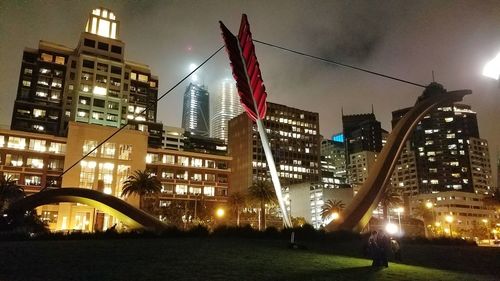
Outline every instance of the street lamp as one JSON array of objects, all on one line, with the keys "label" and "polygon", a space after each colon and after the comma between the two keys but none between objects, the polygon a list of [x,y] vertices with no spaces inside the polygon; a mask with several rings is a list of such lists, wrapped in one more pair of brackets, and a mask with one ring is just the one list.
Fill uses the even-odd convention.
[{"label": "street lamp", "polygon": [[387,223],[385,228],[386,232],[392,235],[394,235],[396,232],[397,234],[398,228],[395,224],[391,223]]},{"label": "street lamp", "polygon": [[497,56],[488,62],[486,64],[483,69],[483,70],[482,74],[487,77],[492,78],[496,80],[499,80],[500,76],[500,52]]},{"label": "street lamp", "polygon": [[337,212],[335,212],[331,214],[331,219],[334,221],[338,219],[339,217],[339,213]]},{"label": "street lamp", "polygon": [[225,214],[225,210],[221,208],[218,208],[216,211],[216,215],[219,219],[220,218],[224,217]]},{"label": "street lamp", "polygon": [[450,238],[454,237],[452,235],[452,229],[451,225],[454,220],[454,217],[451,215],[446,215],[445,219],[449,224],[449,226]]},{"label": "street lamp", "polygon": [[393,211],[397,212],[398,216],[399,230],[399,235],[402,236],[401,219],[401,213],[405,212],[403,207],[398,207],[400,208],[397,208]]}]

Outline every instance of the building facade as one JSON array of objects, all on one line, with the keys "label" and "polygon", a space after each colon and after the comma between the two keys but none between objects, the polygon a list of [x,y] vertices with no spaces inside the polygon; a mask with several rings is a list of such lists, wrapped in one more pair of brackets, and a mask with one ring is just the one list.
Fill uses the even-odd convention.
[{"label": "building facade", "polygon": [[228,121],[242,113],[243,109],[240,103],[239,96],[236,87],[234,79],[225,79],[220,82],[220,89],[216,93],[214,100],[210,127],[211,131],[211,137],[221,139],[227,142],[228,132]]},{"label": "building facade", "polygon": [[[267,113],[264,123],[280,179],[283,185],[288,185],[303,182],[320,182],[320,145],[321,137],[319,133],[319,114],[282,105],[268,102]],[[231,180],[232,190],[239,191],[244,191],[257,180],[269,180],[270,177],[265,156],[256,126],[246,114],[241,114],[229,121],[229,137],[228,141],[229,155],[233,158]]]},{"label": "building facade", "polygon": [[192,134],[206,137],[210,137],[210,116],[209,97],[209,93],[205,86],[192,83],[190,83],[186,89],[183,100],[183,108],[182,123],[181,127]]},{"label": "building facade", "polygon": [[[156,122],[156,104],[158,88],[158,78],[152,74],[148,66],[143,64],[124,60],[125,44],[118,39],[120,23],[112,11],[102,8],[96,8],[90,13],[85,29],[81,34],[79,42],[75,49],[44,41],[40,41],[38,49],[24,49],[18,89],[11,125],[11,130],[16,130],[66,136],[70,121],[114,127],[120,127],[128,122],[149,124]],[[154,137],[161,139],[161,132]]]},{"label": "building facade", "polygon": [[[466,192],[487,193],[491,188],[491,167],[489,163],[489,154],[486,140],[479,139],[479,134],[476,113],[472,111],[470,106],[461,104],[447,104],[439,107],[429,113],[419,123],[410,137],[409,149],[415,154],[416,170],[418,181],[418,193],[426,193],[457,190]],[[411,108],[407,108],[393,112],[393,127]]]},{"label": "building facade", "polygon": [[321,180],[324,185],[342,184],[347,182],[347,178],[345,154],[345,147],[343,142],[334,141],[326,139],[323,139],[321,143]]}]

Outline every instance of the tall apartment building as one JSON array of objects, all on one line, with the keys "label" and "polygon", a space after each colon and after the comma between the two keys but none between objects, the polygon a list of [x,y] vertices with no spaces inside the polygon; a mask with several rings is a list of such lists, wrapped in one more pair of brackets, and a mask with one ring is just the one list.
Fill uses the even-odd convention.
[{"label": "tall apartment building", "polygon": [[[454,190],[467,192],[486,193],[491,189],[491,168],[489,161],[487,142],[479,137],[476,113],[472,111],[470,106],[462,104],[448,104],[439,107],[429,113],[416,127],[410,138],[410,149],[414,152],[416,161],[416,172],[418,180],[418,193],[425,193]],[[410,108],[393,111],[393,124],[398,122]]]},{"label": "tall apartment building", "polygon": [[[267,113],[264,123],[280,179],[283,185],[288,185],[303,182],[320,182],[320,151],[319,114],[274,103],[268,102]],[[246,114],[241,114],[229,121],[229,137],[228,142],[229,154],[232,158],[231,190],[244,191],[257,180],[270,179],[267,163],[256,126]]]},{"label": "tall apartment building", "polygon": [[214,138],[222,139],[227,142],[228,132],[228,121],[242,113],[243,109],[240,103],[238,94],[234,80],[230,79],[223,79],[220,83],[220,89],[216,92],[214,100],[211,121],[210,127],[211,131],[211,137]]},{"label": "tall apartment building", "polygon": [[[24,49],[17,95],[11,125],[12,130],[35,132],[63,136],[67,134],[68,122],[70,121],[114,127],[119,127],[129,121],[134,124],[141,124],[147,126],[156,122],[156,104],[158,88],[158,78],[152,74],[148,66],[143,64],[124,60],[125,44],[118,39],[120,23],[112,11],[102,8],[96,8],[90,13],[85,29],[81,34],[78,46],[74,49],[50,42],[40,41],[38,49]],[[160,131],[150,131],[150,134],[157,132],[156,139],[161,139],[161,128]]]},{"label": "tall apartment building", "polygon": [[336,184],[341,184],[346,183],[346,171],[345,150],[344,143],[327,139],[323,139],[321,143],[321,180],[325,186]]},{"label": "tall apartment building", "polygon": [[378,154],[382,148],[382,132],[381,123],[377,121],[373,112],[368,114],[346,115],[342,115],[343,130],[346,158],[347,180],[353,187],[356,193],[368,176],[368,174],[375,161]]},{"label": "tall apartment building", "polygon": [[210,122],[209,93],[205,86],[192,83],[190,83],[186,89],[183,100],[183,108],[182,123],[181,127],[195,135],[209,137],[210,133]]}]

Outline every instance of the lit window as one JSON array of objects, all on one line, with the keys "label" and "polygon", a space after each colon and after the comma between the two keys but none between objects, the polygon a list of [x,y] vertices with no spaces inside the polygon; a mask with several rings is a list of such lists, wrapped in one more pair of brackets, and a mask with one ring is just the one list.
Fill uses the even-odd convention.
[{"label": "lit window", "polygon": [[101,156],[107,158],[113,158],[115,155],[115,148],[117,146],[113,143],[106,143],[101,146]]},{"label": "lit window", "polygon": [[[85,155],[94,149],[97,145],[97,141],[93,140],[86,140],[84,141],[83,150],[83,155]],[[96,150],[95,150],[89,155],[92,156],[96,156]]]},{"label": "lit window", "polygon": [[49,54],[45,53],[42,53],[41,55],[41,59],[42,61],[51,62],[53,61],[53,56]]},{"label": "lit window", "polygon": [[93,93],[97,95],[106,95],[106,88],[97,86],[94,86]]}]

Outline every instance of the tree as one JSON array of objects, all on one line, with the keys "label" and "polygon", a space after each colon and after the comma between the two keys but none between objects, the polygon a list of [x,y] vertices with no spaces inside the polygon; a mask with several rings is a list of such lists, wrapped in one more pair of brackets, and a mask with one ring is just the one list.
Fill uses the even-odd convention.
[{"label": "tree", "polygon": [[277,202],[277,198],[274,190],[269,181],[264,181],[258,180],[253,185],[248,188],[248,194],[250,198],[255,200],[260,203],[260,214],[261,220],[259,223],[259,230],[264,228],[265,230],[266,226],[265,209],[265,204]]},{"label": "tree", "polygon": [[24,189],[17,185],[16,180],[11,177],[1,176],[0,179],[0,213],[7,209],[11,203],[17,200],[22,199],[25,195]]},{"label": "tree", "polygon": [[152,194],[158,195],[161,191],[161,183],[156,176],[151,175],[148,171],[144,171],[136,170],[133,174],[129,176],[125,182],[124,182],[121,196],[124,197],[129,196],[133,194],[140,196],[140,201],[139,205],[140,209],[143,209],[143,204],[144,196]]},{"label": "tree", "polygon": [[240,214],[241,206],[242,208],[245,204],[246,199],[244,194],[240,192],[235,192],[231,194],[230,194],[228,198],[228,203],[233,211],[234,213],[235,211],[237,215],[237,219],[236,222],[237,226],[240,226]]},{"label": "tree", "polygon": [[340,200],[333,200],[333,201],[330,199],[325,202],[325,203],[322,208],[321,215],[323,220],[325,220],[331,217],[332,217],[332,215],[336,213],[338,214],[345,208],[345,204]]},{"label": "tree", "polygon": [[382,204],[383,212],[383,216],[384,220],[387,220],[388,216],[388,209],[402,204],[402,201],[399,193],[398,193],[391,188],[391,186],[387,186],[385,190],[380,201],[381,206]]}]

